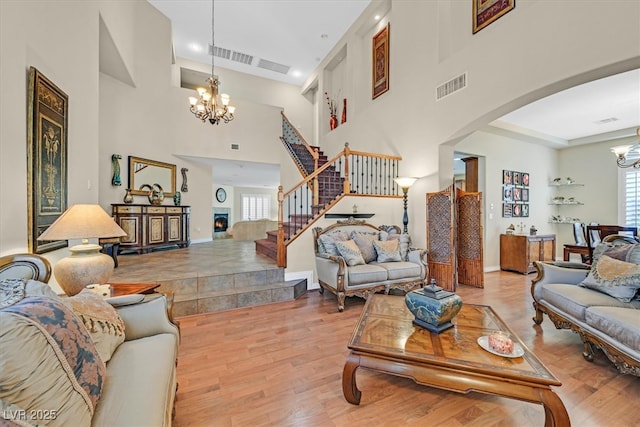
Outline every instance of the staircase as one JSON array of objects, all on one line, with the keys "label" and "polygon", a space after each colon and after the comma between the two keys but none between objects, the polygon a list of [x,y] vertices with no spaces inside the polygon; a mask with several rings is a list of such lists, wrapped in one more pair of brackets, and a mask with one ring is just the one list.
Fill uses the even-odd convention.
[{"label": "staircase", "polygon": [[302,181],[289,191],[283,192],[280,186],[278,196],[278,230],[268,231],[267,238],[255,241],[256,252],[264,255],[277,261],[278,266],[286,267],[286,246],[307,229],[343,197],[348,194],[355,194],[367,196],[401,197],[398,187],[393,180],[398,176],[399,157],[350,150],[348,142],[342,151],[330,160],[318,147],[308,145],[304,139],[291,124],[283,113],[283,136],[280,138],[301,173]]}]

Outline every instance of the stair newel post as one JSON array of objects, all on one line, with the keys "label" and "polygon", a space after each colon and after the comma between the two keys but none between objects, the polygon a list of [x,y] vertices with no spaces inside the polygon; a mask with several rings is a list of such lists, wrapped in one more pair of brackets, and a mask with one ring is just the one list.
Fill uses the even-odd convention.
[{"label": "stair newel post", "polygon": [[346,194],[350,194],[349,168],[349,159],[351,151],[349,147],[349,143],[345,141],[344,158],[345,156],[344,166],[344,170],[343,193]]},{"label": "stair newel post", "polygon": [[278,267],[286,267],[286,249],[284,239],[283,211],[283,188],[280,184],[278,187],[278,222],[277,245],[277,263]]}]

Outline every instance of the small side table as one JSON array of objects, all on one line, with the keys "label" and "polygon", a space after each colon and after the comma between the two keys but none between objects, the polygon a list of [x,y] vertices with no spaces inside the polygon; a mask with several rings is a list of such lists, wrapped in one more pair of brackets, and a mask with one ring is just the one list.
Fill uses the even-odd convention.
[{"label": "small side table", "polygon": [[125,295],[138,294],[151,294],[156,293],[155,289],[156,289],[161,285],[150,283],[110,283],[111,295],[112,297]]}]

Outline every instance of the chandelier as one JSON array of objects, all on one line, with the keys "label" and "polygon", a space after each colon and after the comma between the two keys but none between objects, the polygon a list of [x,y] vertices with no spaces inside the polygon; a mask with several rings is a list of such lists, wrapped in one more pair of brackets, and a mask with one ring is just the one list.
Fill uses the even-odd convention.
[{"label": "chandelier", "polygon": [[[625,145],[617,146],[610,149],[617,157],[617,163],[618,167],[623,168],[630,168],[628,167],[640,168],[640,158],[632,162],[628,163],[626,157],[631,151],[640,149],[640,144],[637,143],[633,145]],[[640,138],[640,128],[636,128],[636,133]]]},{"label": "chandelier", "polygon": [[235,106],[229,105],[230,98],[228,94],[219,94],[219,87],[220,83],[218,78],[214,72],[215,44],[214,33],[214,0],[212,0],[211,17],[212,22],[211,67],[211,75],[206,81],[209,89],[197,87],[198,97],[189,97],[190,106],[190,110],[196,117],[204,122],[208,120],[210,124],[217,125],[221,122],[228,123],[234,119]]}]

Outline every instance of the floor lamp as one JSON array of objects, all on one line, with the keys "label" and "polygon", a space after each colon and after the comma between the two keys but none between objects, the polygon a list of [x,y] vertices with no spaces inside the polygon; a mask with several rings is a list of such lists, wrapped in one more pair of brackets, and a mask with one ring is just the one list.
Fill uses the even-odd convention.
[{"label": "floor lamp", "polygon": [[403,220],[403,233],[408,234],[408,214],[407,209],[408,195],[408,191],[410,187],[414,184],[417,178],[411,177],[398,177],[394,179],[394,180],[398,186],[400,186],[403,192],[403,205],[404,209]]},{"label": "floor lamp", "polygon": [[126,236],[126,232],[98,205],[77,204],[68,209],[50,226],[39,236],[37,240],[59,240],[82,239],[82,244],[69,248],[71,255],[58,261],[54,266],[54,275],[59,285],[68,296],[76,295],[86,286],[92,284],[105,284],[113,274],[114,262],[110,256],[100,253],[101,245],[88,243],[88,238],[109,238]]}]

